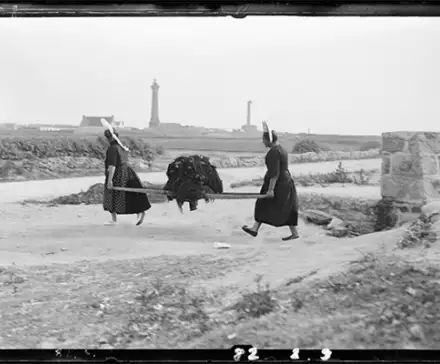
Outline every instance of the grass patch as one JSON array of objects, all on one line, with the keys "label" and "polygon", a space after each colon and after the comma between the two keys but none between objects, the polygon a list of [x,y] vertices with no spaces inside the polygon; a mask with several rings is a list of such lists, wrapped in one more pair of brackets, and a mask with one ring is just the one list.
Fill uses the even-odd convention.
[{"label": "grass patch", "polygon": [[[349,171],[343,167],[342,162],[340,162],[334,171],[327,173],[318,173],[302,174],[293,176],[296,185],[307,187],[318,185],[325,187],[331,184],[353,184],[361,186],[366,185],[377,185],[378,181],[373,181],[374,174],[376,174],[380,171],[375,169],[371,170],[366,170],[362,169],[358,171]],[[230,185],[231,188],[236,188],[254,186],[261,186],[264,181],[263,177],[256,179],[241,181]]]},{"label": "grass patch", "polygon": [[188,289],[187,284],[181,283],[171,283],[156,277],[153,282],[141,290],[128,305],[122,306],[126,314],[125,322],[118,331],[108,331],[106,343],[115,347],[123,347],[130,344],[143,341],[155,341],[156,338],[167,337],[167,340],[190,340],[195,337],[201,336],[213,326],[205,307],[208,300],[207,294],[202,290],[195,292]]},{"label": "grass patch", "polygon": [[[291,285],[279,288],[274,293],[279,304],[277,309],[271,314],[209,333],[202,338],[192,343],[192,347],[207,348],[218,347],[227,348],[234,344],[249,342],[259,348],[295,348],[337,347],[342,349],[405,348],[435,349],[440,344],[440,333],[436,327],[440,316],[440,270],[434,266],[417,266],[411,263],[403,262],[396,256],[387,256],[365,255],[362,259],[352,263],[347,272],[332,276],[325,279],[301,285]],[[228,339],[230,332],[234,332],[234,340]]]},{"label": "grass patch", "polygon": [[[58,264],[17,269],[8,268],[0,276],[3,280],[0,286],[0,312],[2,324],[0,328],[0,346],[4,348],[71,347],[78,346],[91,348],[136,346],[138,341],[142,341],[141,347],[154,348],[159,347],[172,348],[181,346],[217,326],[212,312],[223,308],[222,298],[226,296],[224,289],[208,292],[203,288],[207,280],[221,277],[241,266],[255,260],[255,253],[243,253],[240,257],[192,256],[183,258],[172,256],[163,256],[147,259],[99,262],[80,262],[73,264]],[[12,273],[21,279],[11,278]]]},{"label": "grass patch", "polygon": [[82,262],[70,265],[58,265],[13,270],[14,274],[22,278],[14,293],[10,284],[2,284],[0,306],[2,347],[53,347],[64,348],[76,346],[110,348],[226,348],[239,343],[251,343],[258,348],[311,348],[322,347],[355,348],[415,348],[434,349],[440,344],[438,325],[440,318],[440,269],[426,261],[422,263],[406,262],[399,256],[382,253],[364,255],[339,274],[316,277],[314,271],[305,276],[293,277],[280,286],[273,288],[263,282],[262,275],[255,279],[256,286],[244,291],[239,286],[211,286],[211,282],[256,260],[256,254],[216,258],[212,255],[183,258],[167,256],[145,259],[99,263]]}]

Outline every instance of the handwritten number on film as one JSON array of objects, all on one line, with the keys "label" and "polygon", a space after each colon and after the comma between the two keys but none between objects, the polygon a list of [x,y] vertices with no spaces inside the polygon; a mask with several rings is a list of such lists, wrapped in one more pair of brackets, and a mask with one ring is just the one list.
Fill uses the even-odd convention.
[{"label": "handwritten number on film", "polygon": [[321,360],[326,361],[330,359],[332,352],[330,349],[326,348],[324,349],[322,349],[321,352],[323,356],[322,355]]},{"label": "handwritten number on film", "polygon": [[248,359],[250,361],[258,360],[260,358],[257,355],[257,348],[253,347],[249,349],[250,356],[249,354]]},{"label": "handwritten number on film", "polygon": [[[248,360],[250,361],[254,361],[259,359],[259,357],[257,355],[257,348],[253,347],[248,350],[248,352],[251,354],[248,356]],[[236,348],[235,350],[234,361],[240,361],[241,357],[247,352],[244,349],[240,348]]]},{"label": "handwritten number on film", "polygon": [[245,350],[244,350],[241,348],[236,348],[235,350],[234,361],[240,361],[242,355],[245,354]]},{"label": "handwritten number on film", "polygon": [[[321,355],[322,353],[321,359],[322,361],[326,361],[330,359],[332,353],[330,349],[326,348],[321,350]],[[300,349],[296,348],[292,350],[292,354],[290,357],[290,359],[297,360],[299,359],[299,350]]]},{"label": "handwritten number on film", "polygon": [[300,349],[296,348],[292,350],[292,356],[291,354],[290,359],[297,360],[299,359],[299,350]]},{"label": "handwritten number on film", "polygon": [[[248,355],[248,360],[250,361],[254,361],[259,359],[259,356],[257,356],[257,348],[253,347],[248,350],[248,351],[250,355]],[[326,348],[321,350],[321,355],[322,353],[321,359],[322,361],[326,361],[330,359],[332,352],[330,349]],[[244,349],[240,348],[236,348],[235,350],[234,361],[237,361],[236,362],[240,361],[242,357],[246,352]],[[300,349],[296,348],[292,350],[292,354],[290,355],[290,359],[295,360],[299,360],[299,350]]]}]

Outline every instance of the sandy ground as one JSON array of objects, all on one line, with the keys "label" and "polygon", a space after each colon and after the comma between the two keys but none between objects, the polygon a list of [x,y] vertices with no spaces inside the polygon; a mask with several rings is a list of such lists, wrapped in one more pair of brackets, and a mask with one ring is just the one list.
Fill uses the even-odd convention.
[{"label": "sandy ground", "polygon": [[[240,226],[245,223],[252,223],[253,201],[216,201],[212,204],[201,203],[198,211],[180,214],[175,204],[155,204],[148,214],[143,227],[133,227],[134,217],[120,217],[120,226],[110,227],[103,225],[109,217],[100,206],[69,206],[47,207],[12,203],[25,198],[48,197],[71,193],[86,188],[94,182],[98,182],[101,178],[75,178],[77,179],[5,183],[0,185],[1,195],[0,213],[2,217],[0,233],[1,244],[0,264],[34,265],[56,263],[69,263],[80,260],[126,259],[144,257],[152,257],[164,254],[181,256],[197,254],[236,254],[242,250],[259,250],[269,261],[289,257],[302,263],[291,266],[300,272],[322,265],[321,258],[328,262],[346,260],[359,253],[353,246],[355,240],[342,240],[325,236],[325,231],[313,226],[301,226],[301,240],[289,243],[280,243],[281,235],[287,235],[288,231],[266,227],[257,239],[250,238],[241,231]],[[352,196],[379,197],[378,187],[358,187],[298,188],[306,191]],[[222,178],[227,182],[258,177],[264,168],[220,170]],[[332,171],[337,163],[306,164],[292,166],[292,172],[300,173]],[[348,169],[373,168],[377,166],[378,160],[348,161],[344,167]],[[141,177],[152,182],[163,181],[163,173],[150,173]],[[230,251],[213,250],[213,242],[225,242],[232,246]],[[369,244],[367,236],[359,241],[359,248],[374,249],[374,245]],[[331,245],[332,255],[328,254],[320,245]],[[269,264],[260,266],[264,271]],[[280,279],[285,275],[278,272]]]},{"label": "sandy ground", "polygon": [[[101,179],[92,177],[60,180],[5,183],[0,185],[0,214],[2,218],[0,233],[0,264],[34,265],[55,263],[68,263],[79,260],[124,259],[155,256],[164,254],[185,255],[213,253],[213,242],[222,242],[231,244],[233,252],[245,249],[260,249],[269,243],[270,249],[265,249],[265,254],[279,254],[283,256],[293,248],[292,255],[296,255],[302,251],[305,259],[300,259],[306,270],[316,265],[316,261],[306,257],[310,254],[321,254],[328,259],[339,259],[334,248],[340,249],[342,254],[356,254],[356,250],[351,248],[354,240],[340,240],[325,236],[321,229],[311,226],[301,226],[301,239],[293,243],[281,243],[279,238],[289,232],[266,227],[258,239],[251,239],[241,231],[240,226],[245,223],[252,223],[252,217],[254,200],[235,201],[219,200],[211,204],[200,203],[198,211],[181,214],[174,203],[166,204],[155,204],[148,214],[143,227],[133,227],[134,217],[120,216],[120,225],[113,227],[103,226],[109,216],[103,211],[101,206],[68,206],[48,207],[13,203],[26,198],[37,198],[57,196],[80,191]],[[350,187],[299,188],[299,190],[345,196],[374,197],[379,198],[379,188],[370,186],[360,187]],[[265,171],[261,167],[247,169],[226,169],[220,171],[222,178],[228,183],[237,180],[255,178]],[[296,165],[291,169],[299,173],[332,171],[337,163],[321,163]],[[378,160],[348,161],[345,167],[348,169],[373,168],[377,166]],[[163,181],[163,173],[150,173],[141,177],[153,182]],[[320,249],[316,249],[315,244],[332,244],[332,256]],[[251,188],[243,188],[238,190],[256,190]],[[225,254],[216,249],[215,254]],[[367,243],[368,249],[375,249]],[[368,241],[368,237],[360,241]]]},{"label": "sandy ground", "polygon": [[[103,223],[108,220],[108,216],[100,206],[75,206],[41,207],[33,205],[22,206],[17,204],[3,205],[0,209],[2,221],[0,252],[0,265],[6,266],[11,265],[22,266],[70,263],[87,260],[96,261],[147,258],[163,255],[174,255],[178,257],[209,254],[217,256],[251,254],[257,254],[255,262],[232,273],[216,283],[221,285],[225,279],[229,283],[244,284],[252,281],[256,274],[263,274],[271,283],[276,284],[290,277],[307,273],[311,270],[320,269],[324,271],[338,269],[345,263],[358,257],[363,252],[373,251],[386,241],[387,233],[377,234],[372,241],[368,235],[355,239],[339,239],[326,236],[324,230],[311,225],[300,225],[301,238],[293,242],[282,242],[280,238],[288,234],[288,230],[264,227],[256,239],[249,237],[241,231],[240,226],[245,223],[251,223],[253,207],[253,201],[235,201],[232,210],[230,201],[217,201],[212,204],[201,204],[199,209],[195,212],[180,213],[174,203],[154,205],[149,212],[144,224],[139,227],[134,226],[134,217],[121,217],[119,226],[104,226]],[[231,249],[219,250],[212,246],[216,242],[230,243]]]},{"label": "sandy ground", "polygon": [[[236,263],[233,268],[220,268],[221,274],[209,280],[201,280],[198,284],[213,291],[228,286],[248,287],[252,285],[256,275],[261,274],[272,287],[295,277],[312,273],[316,278],[340,271],[352,261],[383,246],[390,249],[394,246],[399,230],[363,236],[355,239],[342,239],[326,236],[324,230],[316,226],[300,223],[300,239],[283,243],[280,238],[289,234],[288,229],[263,228],[256,239],[241,232],[240,225],[252,223],[254,200],[231,201],[220,200],[207,204],[201,202],[198,211],[189,212],[186,205],[184,214],[180,213],[174,203],[153,205],[141,227],[135,227],[135,216],[121,216],[117,226],[103,226],[110,216],[99,206],[64,206],[50,207],[15,203],[21,200],[31,198],[54,197],[80,191],[101,180],[100,177],[63,180],[0,183],[0,266],[18,268],[33,271],[35,266],[59,266],[71,267],[78,264],[92,265],[107,262],[130,262],[142,259],[146,262],[161,259],[169,259],[178,267],[187,259],[199,258],[208,263],[220,258]],[[354,187],[306,188],[310,191],[352,196],[379,197],[378,187]],[[264,172],[263,168],[221,170],[220,174],[227,186],[232,182],[260,177]],[[292,166],[292,173],[314,173],[334,170],[338,163],[326,163]],[[379,160],[346,161],[344,167],[352,170],[379,168]],[[31,338],[17,337],[9,339],[9,347],[22,342],[30,348],[37,344]],[[141,179],[156,183],[164,181],[164,173],[143,174]],[[213,246],[217,242],[230,244],[230,249],[217,249]],[[21,305],[19,296],[14,296],[14,304]],[[24,297],[35,296],[31,291],[22,293]],[[11,303],[0,300],[0,308]],[[51,304],[50,299],[46,302],[41,297],[41,304]]]}]

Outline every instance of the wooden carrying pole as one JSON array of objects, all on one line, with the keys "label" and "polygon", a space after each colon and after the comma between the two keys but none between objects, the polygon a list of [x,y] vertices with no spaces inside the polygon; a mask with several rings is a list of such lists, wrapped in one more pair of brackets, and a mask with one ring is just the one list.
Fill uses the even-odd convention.
[{"label": "wooden carrying pole", "polygon": [[[225,192],[227,193],[215,194],[206,194],[208,198],[217,199],[253,199],[264,198],[266,195],[251,193],[239,193]],[[161,193],[169,196],[170,192],[161,189],[155,188],[139,188],[117,187],[113,187],[114,190],[121,191],[136,193],[145,193],[152,192]]]}]

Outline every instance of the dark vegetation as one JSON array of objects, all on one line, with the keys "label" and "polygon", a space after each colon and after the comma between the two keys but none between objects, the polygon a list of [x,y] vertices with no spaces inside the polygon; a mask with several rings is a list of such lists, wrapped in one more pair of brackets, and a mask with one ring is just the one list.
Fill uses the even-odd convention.
[{"label": "dark vegetation", "polygon": [[[177,130],[146,130],[132,131],[124,130],[121,134],[122,138],[140,139],[154,146],[160,146],[166,149],[210,151],[263,153],[265,150],[261,142],[261,134],[229,133],[230,132],[219,133],[209,133],[193,130],[192,131],[188,128],[182,128]],[[286,149],[290,151],[297,142],[305,139],[313,141],[318,144],[323,151],[329,150],[334,151],[359,151],[362,144],[382,141],[380,136],[323,135],[315,134],[299,134],[279,133],[280,141]],[[73,131],[51,132],[46,132],[43,137],[41,132],[34,130],[20,130],[16,131],[1,131],[0,140],[7,138],[32,139],[37,141],[41,138],[46,139],[61,139],[65,138],[73,140],[83,139],[96,140],[96,134],[82,135],[73,134]]]},{"label": "dark vegetation", "polygon": [[[346,148],[346,145],[343,143],[340,144],[338,149],[334,149],[329,147],[326,143],[316,141],[315,139],[305,138],[295,143],[292,149],[292,154],[299,154],[312,152],[317,153],[329,151],[331,150],[336,151],[347,151],[352,148]],[[380,140],[369,140],[359,144],[357,148],[351,150],[367,151],[381,148],[381,144]]]},{"label": "dark vegetation", "polygon": [[320,146],[316,141],[309,139],[303,139],[298,142],[294,145],[292,149],[292,153],[297,154],[310,153],[308,152],[318,153],[324,151],[329,151],[330,149],[323,146]]},{"label": "dark vegetation", "polygon": [[[67,136],[57,137],[49,135],[45,136],[21,137],[6,137],[0,138],[0,160],[21,160],[31,157],[38,158],[71,157],[85,157],[103,159],[107,148],[108,144],[104,137],[73,136]],[[155,155],[163,152],[162,148],[155,148],[141,138],[127,137],[121,137],[122,142],[130,149],[130,157],[141,158],[146,161],[152,161]]]}]

